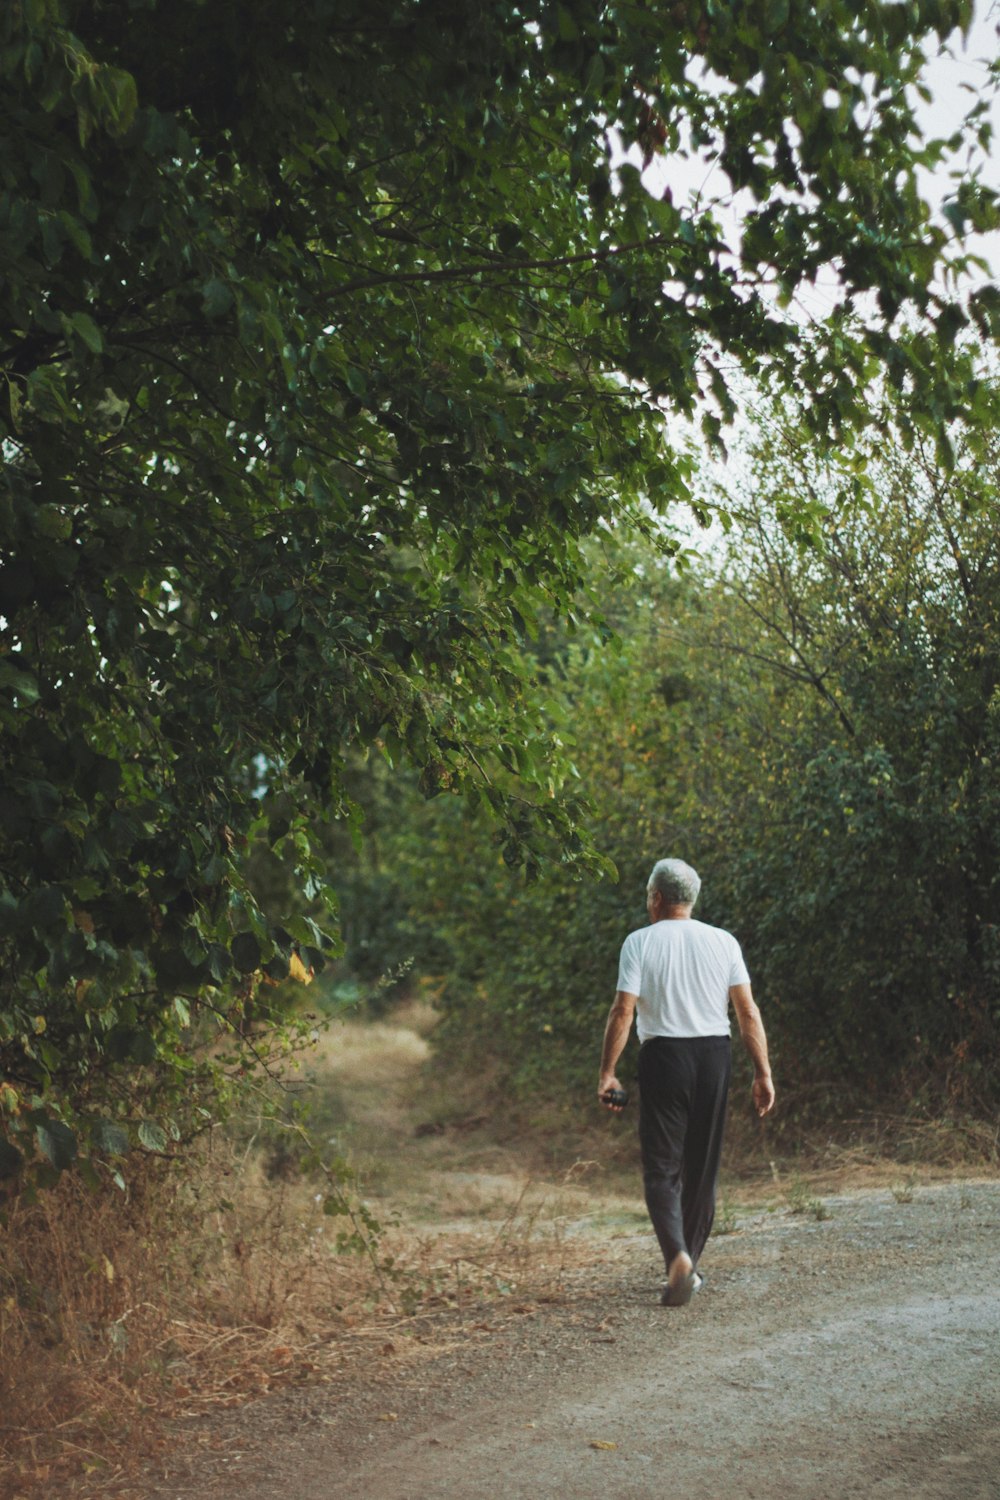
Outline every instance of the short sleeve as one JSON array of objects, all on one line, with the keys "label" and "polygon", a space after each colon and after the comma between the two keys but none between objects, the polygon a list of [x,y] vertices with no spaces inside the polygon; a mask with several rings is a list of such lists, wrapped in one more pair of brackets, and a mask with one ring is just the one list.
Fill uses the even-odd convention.
[{"label": "short sleeve", "polygon": [[640,992],[641,974],[642,934],[641,929],[630,934],[626,939],[621,950],[618,975],[617,989],[638,996]]},{"label": "short sleeve", "polygon": [[740,946],[736,939],[732,937],[731,942],[730,978],[729,983],[730,988],[737,985],[750,984],[750,977],[742,953]]}]

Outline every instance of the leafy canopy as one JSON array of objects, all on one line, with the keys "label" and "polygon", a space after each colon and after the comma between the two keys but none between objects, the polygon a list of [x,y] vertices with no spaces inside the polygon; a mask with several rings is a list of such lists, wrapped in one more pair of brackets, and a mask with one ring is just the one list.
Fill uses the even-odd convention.
[{"label": "leafy canopy", "polygon": [[[968,316],[992,333],[997,299],[984,289],[959,308],[932,289],[936,269],[964,256],[953,235],[992,220],[993,200],[971,180],[960,188],[946,226],[932,224],[915,178],[943,149],[918,137],[910,100],[924,49],[970,19],[966,0],[615,4],[418,4],[411,0],[215,0],[11,0],[0,16],[0,442],[0,755],[0,1036],[10,1131],[62,1167],[87,1120],[94,1149],[118,1150],[148,1085],[166,1079],[179,1105],[199,1096],[192,1044],[205,1009],[237,1028],[258,975],[280,980],[293,960],[316,966],[332,940],[312,921],[263,910],[246,883],[244,852],[263,835],[293,864],[311,899],[333,901],[310,838],[318,815],[351,816],[341,773],[353,746],[418,766],[426,794],[465,788],[491,805],[512,861],[576,857],[578,811],[516,646],[542,616],[573,609],[584,538],[602,527],[640,526],[686,491],[686,463],[663,440],[662,409],[702,413],[711,438],[734,408],[724,361],[809,389],[811,427],[827,441],[867,421],[863,382],[881,362],[934,433],[981,397],[953,336]],[[710,212],[645,192],[635,168],[611,169],[610,128],[646,153],[710,152],[753,198],[739,245],[725,246]],[[842,279],[845,299],[828,326],[803,329],[782,306],[826,265]],[[920,334],[892,337],[904,314]]]}]

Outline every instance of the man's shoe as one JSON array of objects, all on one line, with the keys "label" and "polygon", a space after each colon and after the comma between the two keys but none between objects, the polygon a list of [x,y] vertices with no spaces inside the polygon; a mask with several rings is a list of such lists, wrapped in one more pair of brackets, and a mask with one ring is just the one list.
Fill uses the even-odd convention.
[{"label": "man's shoe", "polygon": [[697,1273],[693,1270],[683,1274],[672,1283],[668,1282],[661,1295],[660,1301],[662,1306],[673,1307],[683,1306],[689,1303],[696,1288]]},{"label": "man's shoe", "polygon": [[[660,1294],[660,1306],[666,1308],[675,1308],[684,1307],[684,1302],[673,1302],[673,1296],[670,1292],[670,1281],[664,1281]],[[705,1284],[705,1278],[700,1271],[692,1271],[691,1276],[691,1293],[685,1301],[690,1302],[696,1292],[700,1292]]]}]

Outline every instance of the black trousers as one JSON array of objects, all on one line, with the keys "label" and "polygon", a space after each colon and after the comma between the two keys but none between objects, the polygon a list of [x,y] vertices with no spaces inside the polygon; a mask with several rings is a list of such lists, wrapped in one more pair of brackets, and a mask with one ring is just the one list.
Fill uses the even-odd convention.
[{"label": "black trousers", "polygon": [[638,1066],[640,1093],[639,1132],[646,1204],[667,1268],[678,1253],[686,1251],[696,1265],[712,1228],[731,1069],[731,1050],[729,1036],[687,1038],[652,1038],[641,1045]]}]

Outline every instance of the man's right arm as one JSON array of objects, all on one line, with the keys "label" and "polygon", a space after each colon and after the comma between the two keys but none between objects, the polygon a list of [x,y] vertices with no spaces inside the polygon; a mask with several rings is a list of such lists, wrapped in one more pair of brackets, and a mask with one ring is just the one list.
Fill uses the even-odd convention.
[{"label": "man's right arm", "polygon": [[603,1097],[609,1090],[623,1088],[615,1073],[618,1060],[627,1043],[637,1002],[637,996],[629,992],[618,991],[607,1018],[599,1072],[598,1095],[604,1105],[618,1113],[620,1106],[608,1105]]},{"label": "man's right arm", "polygon": [[740,984],[730,987],[729,996],[735,1011],[742,1040],[751,1058],[754,1068],[754,1081],[752,1087],[752,1098],[759,1116],[764,1116],[774,1105],[775,1095],[768,1055],[767,1040],[760,1012],[753,998],[750,984]]}]

